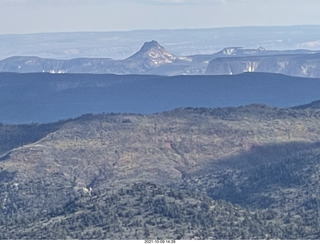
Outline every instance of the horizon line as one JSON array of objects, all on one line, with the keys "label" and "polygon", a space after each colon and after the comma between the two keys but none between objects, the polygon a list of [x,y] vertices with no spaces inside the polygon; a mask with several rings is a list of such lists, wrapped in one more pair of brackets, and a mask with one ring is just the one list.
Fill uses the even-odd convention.
[{"label": "horizon line", "polygon": [[136,32],[141,32],[162,31],[181,31],[204,30],[225,29],[232,29],[253,28],[292,28],[297,27],[295,28],[312,27],[319,27],[320,29],[320,24],[304,24],[302,25],[262,25],[256,26],[252,25],[236,26],[230,26],[214,27],[182,28],[170,28],[148,29],[150,28],[143,29],[139,29],[117,30],[97,30],[65,31],[53,31],[37,32],[15,33],[0,33],[0,36],[11,35],[33,35],[50,34],[83,33],[115,33]]}]

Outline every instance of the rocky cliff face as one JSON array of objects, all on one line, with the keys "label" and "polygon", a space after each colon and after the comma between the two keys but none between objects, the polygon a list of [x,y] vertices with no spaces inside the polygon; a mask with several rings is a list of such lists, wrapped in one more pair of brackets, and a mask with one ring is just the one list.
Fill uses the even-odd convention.
[{"label": "rocky cliff face", "polygon": [[228,74],[232,75],[247,72],[255,72],[276,73],[288,75],[293,76],[304,77],[308,77],[312,78],[319,77],[320,73],[320,55],[316,53],[314,54],[288,55],[253,56],[255,57],[239,57],[221,58],[213,59],[209,64],[206,73],[207,74],[219,75]]}]

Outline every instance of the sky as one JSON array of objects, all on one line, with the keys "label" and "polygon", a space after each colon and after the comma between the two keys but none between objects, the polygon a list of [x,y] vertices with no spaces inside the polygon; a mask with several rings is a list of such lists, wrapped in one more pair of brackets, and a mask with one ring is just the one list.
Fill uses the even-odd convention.
[{"label": "sky", "polygon": [[152,29],[182,29],[251,26],[280,26],[303,25],[320,25],[319,11],[320,5],[320,0],[265,0],[0,0],[0,34],[55,32],[100,31],[118,31]]}]

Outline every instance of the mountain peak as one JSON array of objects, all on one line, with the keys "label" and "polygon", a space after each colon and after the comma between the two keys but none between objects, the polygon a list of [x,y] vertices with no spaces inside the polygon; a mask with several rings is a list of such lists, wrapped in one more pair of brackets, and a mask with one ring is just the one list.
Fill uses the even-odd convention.
[{"label": "mountain peak", "polygon": [[157,41],[153,40],[149,42],[145,42],[142,47],[140,51],[147,51],[151,49],[159,48],[163,48]]},{"label": "mountain peak", "polygon": [[128,60],[133,61],[133,59],[135,63],[141,63],[150,67],[157,67],[161,65],[171,63],[173,62],[178,58],[169,52],[155,40],[153,40],[149,42],[145,42],[144,44],[139,51],[132,56],[127,59]]}]

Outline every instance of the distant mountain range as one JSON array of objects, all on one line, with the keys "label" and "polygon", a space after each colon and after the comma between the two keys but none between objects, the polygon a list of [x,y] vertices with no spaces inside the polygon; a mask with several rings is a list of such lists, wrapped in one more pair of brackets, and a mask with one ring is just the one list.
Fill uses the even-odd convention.
[{"label": "distant mountain range", "polygon": [[228,75],[178,76],[131,75],[93,74],[65,74],[31,73],[26,74],[10,73],[0,73],[0,122],[7,123],[52,122],[59,120],[75,117],[88,113],[103,113],[101,112],[151,114],[181,107],[217,107],[240,106],[255,103],[266,104],[281,107],[290,107],[311,102],[320,98],[320,79],[314,79],[295,77],[290,77],[278,74],[258,73],[248,73],[232,76]]},{"label": "distant mountain range", "polygon": [[247,72],[255,72],[278,73],[292,76],[307,77],[320,77],[320,52],[308,50],[293,50],[285,51],[265,50],[264,48],[252,49],[246,49],[239,47],[234,47],[226,48],[217,53],[211,55],[203,54],[188,56],[176,56],[168,51],[155,40],[149,42],[145,42],[141,49],[133,55],[123,60],[116,60],[109,58],[80,58],[68,60],[44,59],[45,58],[22,56],[24,57],[11,57],[0,61],[0,72],[37,73],[37,72],[60,73],[84,73],[105,74],[109,73],[116,74],[150,74],[171,76],[178,75],[202,75],[206,74],[217,75],[225,74],[229,75]]},{"label": "distant mountain range", "polygon": [[0,60],[14,56],[34,56],[53,59],[57,59],[94,58],[102,58],[109,57],[117,60],[124,59],[133,55],[146,40],[156,40],[177,56],[189,56],[199,54],[212,54],[218,52],[226,47],[244,47],[249,49],[256,48],[261,46],[268,50],[290,50],[303,49],[320,50],[320,45],[319,36],[320,26],[291,26],[239,27],[217,28],[191,29],[157,30],[148,30],[96,32],[45,33],[0,35]]},{"label": "distant mountain range", "polygon": [[206,74],[212,74],[216,75],[220,74],[237,74],[245,72],[259,72],[278,73],[287,75],[291,76],[306,77],[314,78],[316,77],[320,77],[320,55],[319,51],[314,53],[306,54],[283,54],[266,56],[264,55],[259,56],[255,56],[224,58],[219,58],[211,60],[209,64],[207,69]]}]

